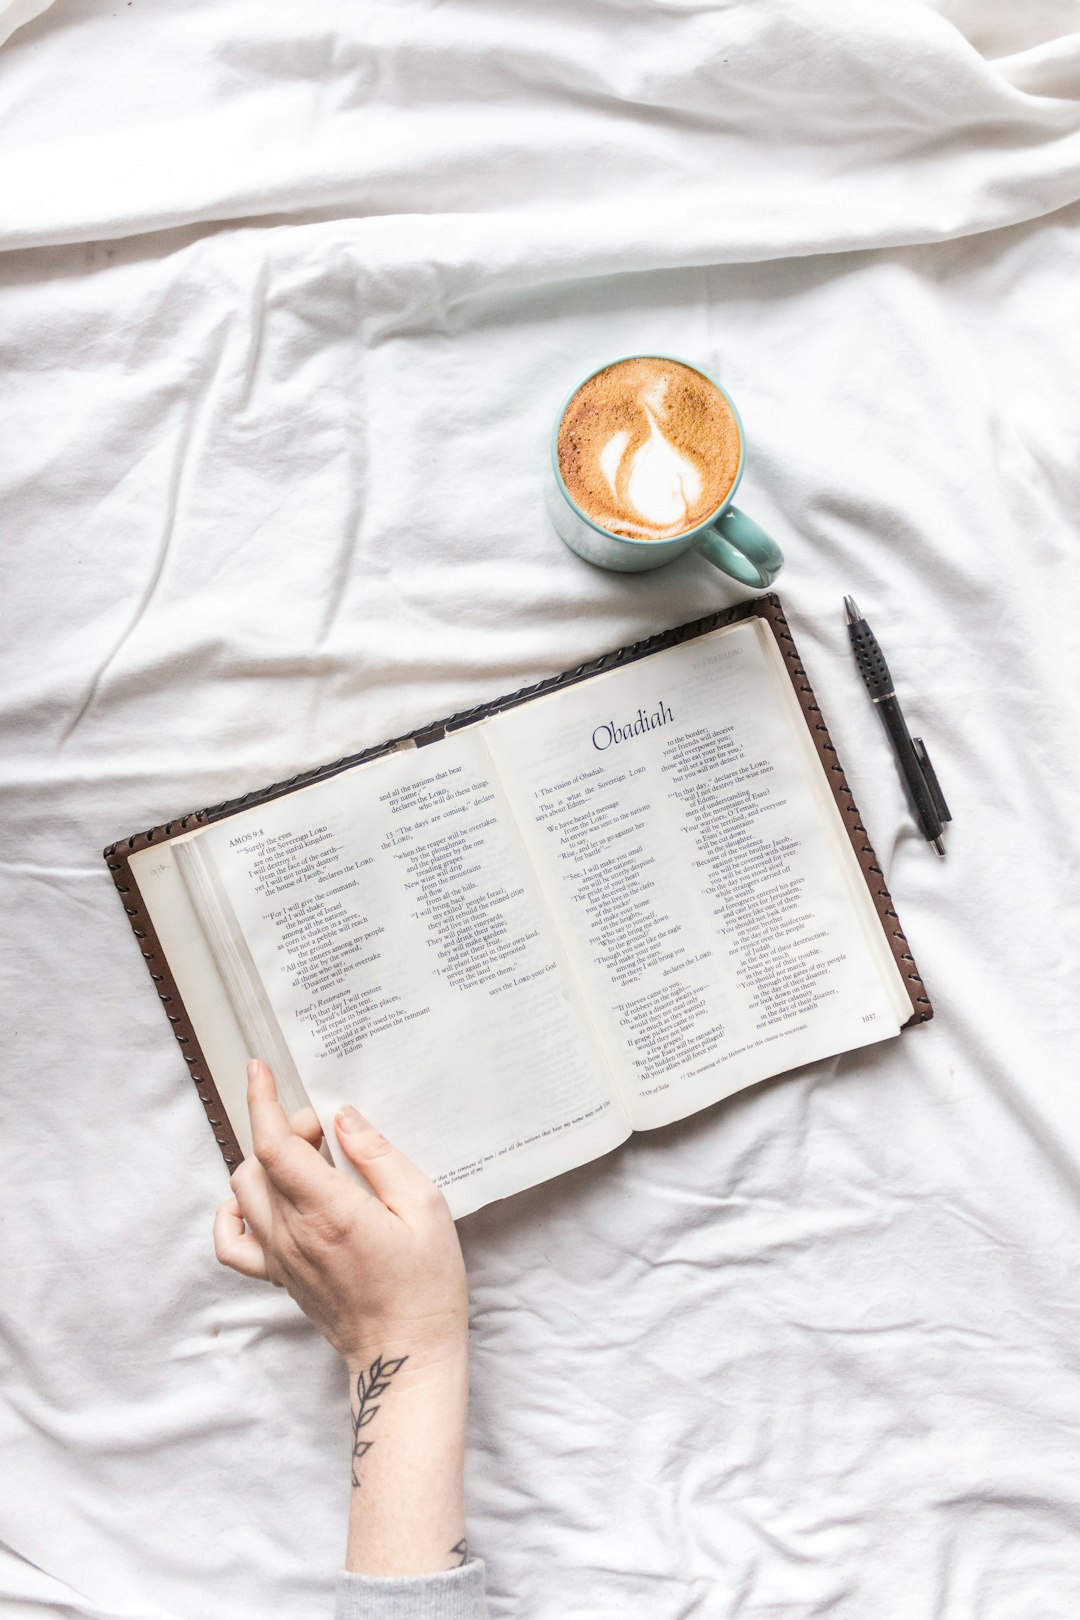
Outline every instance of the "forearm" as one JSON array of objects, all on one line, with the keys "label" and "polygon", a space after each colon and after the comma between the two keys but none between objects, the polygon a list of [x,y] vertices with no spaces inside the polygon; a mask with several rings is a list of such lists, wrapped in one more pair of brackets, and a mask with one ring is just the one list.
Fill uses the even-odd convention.
[{"label": "forearm", "polygon": [[466,1560],[463,1475],[468,1373],[465,1342],[432,1358],[402,1342],[379,1348],[349,1368],[352,1452],[346,1570],[372,1575],[391,1576],[419,1575],[451,1569]]},{"label": "forearm", "polygon": [[340,1150],[366,1184],[365,1189],[329,1165],[320,1152],[322,1127],[310,1108],[288,1117],[280,1105],[273,1076],[264,1063],[253,1059],[248,1067],[248,1102],[254,1151],[231,1177],[233,1196],[220,1206],[214,1223],[218,1259],[245,1275],[283,1285],[342,1357],[349,1372],[351,1405],[350,1502],[346,1565],[337,1582],[336,1615],[342,1620],[484,1620],[483,1565],[469,1558],[464,1538],[463,1461],[467,1398],[468,1301],[463,1257],[449,1209],[437,1188],[350,1105],[334,1118]]}]

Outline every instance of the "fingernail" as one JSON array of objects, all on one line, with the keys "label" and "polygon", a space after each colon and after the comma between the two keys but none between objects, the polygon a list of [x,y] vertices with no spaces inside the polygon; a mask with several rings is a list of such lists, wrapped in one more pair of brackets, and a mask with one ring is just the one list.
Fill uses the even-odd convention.
[{"label": "fingernail", "polygon": [[351,1133],[367,1127],[368,1123],[351,1104],[346,1104],[339,1109],[336,1116],[337,1121],[344,1132]]},{"label": "fingernail", "polygon": [[249,1083],[256,1079],[260,1068],[260,1060],[252,1058],[247,1062],[247,1078]]}]

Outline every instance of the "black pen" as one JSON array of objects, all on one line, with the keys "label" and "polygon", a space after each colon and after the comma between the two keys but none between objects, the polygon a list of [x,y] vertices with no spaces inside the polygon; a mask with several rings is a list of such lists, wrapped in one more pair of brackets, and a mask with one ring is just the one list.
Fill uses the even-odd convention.
[{"label": "black pen", "polygon": [[952,819],[922,738],[912,738],[895,694],[892,678],[875,636],[851,596],[844,596],[844,600],[850,639],[858,667],[870,696],[886,728],[915,817],[924,836],[943,857],[945,852],[942,836],[944,824]]}]

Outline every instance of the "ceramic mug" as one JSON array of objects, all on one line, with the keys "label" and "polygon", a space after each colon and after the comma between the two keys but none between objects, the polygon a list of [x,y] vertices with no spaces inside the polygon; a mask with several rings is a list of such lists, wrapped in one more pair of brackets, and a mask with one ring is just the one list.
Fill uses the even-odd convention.
[{"label": "ceramic mug", "polygon": [[558,433],[568,405],[586,381],[619,361],[607,361],[578,382],[564,401],[556,419],[551,442],[550,471],[547,487],[547,508],[556,531],[567,547],[588,562],[615,571],[642,571],[657,568],[693,548],[713,564],[743,585],[764,589],[772,584],[784,561],[780,548],[762,528],[731,503],[745,466],[745,433],[737,408],[725,390],[701,368],[671,355],[621,356],[620,359],[654,358],[675,361],[698,373],[723,395],[737,424],[739,435],[739,460],[735,477],[723,501],[703,520],[687,532],[661,539],[636,539],[612,533],[587,516],[568,491],[558,464]]}]

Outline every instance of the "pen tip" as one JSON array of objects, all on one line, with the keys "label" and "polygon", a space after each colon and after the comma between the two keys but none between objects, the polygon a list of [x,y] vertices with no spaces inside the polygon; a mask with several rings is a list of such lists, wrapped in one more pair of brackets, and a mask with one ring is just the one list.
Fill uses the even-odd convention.
[{"label": "pen tip", "polygon": [[853,597],[849,595],[844,595],[844,604],[848,625],[853,624],[862,618],[862,616]]},{"label": "pen tip", "polygon": [[944,857],[946,852],[942,837],[938,837],[932,840],[933,845],[940,857]]}]

